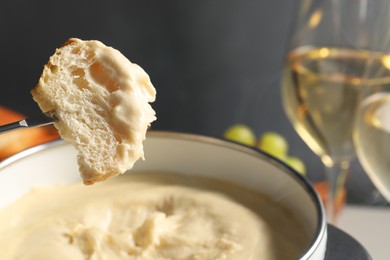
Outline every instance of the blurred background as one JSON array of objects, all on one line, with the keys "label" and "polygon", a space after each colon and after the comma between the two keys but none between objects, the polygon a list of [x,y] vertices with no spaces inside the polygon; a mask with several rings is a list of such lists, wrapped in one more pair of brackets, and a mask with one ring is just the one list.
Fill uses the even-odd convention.
[{"label": "blurred background", "polygon": [[[153,106],[157,113],[158,120],[153,124],[153,129],[178,131],[212,136],[220,138],[229,126],[239,123],[248,125],[258,136],[267,131],[278,132],[286,138],[289,144],[289,154],[299,157],[304,161],[309,179],[313,181],[320,181],[324,179],[322,163],[297,135],[283,112],[280,97],[280,78],[290,32],[298,0],[199,0],[195,1],[175,0],[162,0],[58,1],[54,0],[48,1],[15,0],[2,3],[0,10],[0,51],[2,83],[0,95],[0,106],[5,106],[26,115],[39,113],[39,109],[31,98],[30,89],[36,85],[44,65],[57,47],[61,46],[68,38],[95,39],[119,50],[133,62],[139,64],[149,74],[158,94]],[[346,183],[349,203],[383,205],[385,201],[376,195],[375,190],[358,163],[354,162]]]}]

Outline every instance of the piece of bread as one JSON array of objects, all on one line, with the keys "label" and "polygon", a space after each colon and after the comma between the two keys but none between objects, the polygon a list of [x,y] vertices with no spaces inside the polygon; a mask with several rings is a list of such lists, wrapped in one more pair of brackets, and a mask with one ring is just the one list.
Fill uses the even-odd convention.
[{"label": "piece of bread", "polygon": [[32,91],[33,98],[38,104],[42,111],[52,113],[58,120],[55,124],[62,138],[74,144],[78,151],[78,163],[82,179],[85,184],[92,184],[120,174],[131,168],[136,161],[144,156],[143,145],[147,129],[156,118],[155,113],[149,103],[155,101],[156,91],[151,82],[149,77],[143,69],[130,61],[118,51],[98,41],[83,41],[79,39],[71,38],[62,47],[57,49],[44,68],[38,84]]}]

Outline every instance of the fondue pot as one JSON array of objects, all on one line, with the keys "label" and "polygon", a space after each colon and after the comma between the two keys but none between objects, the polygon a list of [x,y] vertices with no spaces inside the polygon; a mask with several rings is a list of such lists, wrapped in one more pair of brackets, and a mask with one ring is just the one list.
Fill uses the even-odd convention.
[{"label": "fondue pot", "polygon": [[[319,198],[311,185],[306,178],[276,159],[257,150],[219,139],[196,135],[180,133],[155,131],[149,131],[144,144],[145,160],[136,162],[134,168],[125,174],[131,174],[131,171],[148,171],[171,172],[187,175],[201,175],[233,182],[250,189],[262,192],[272,199],[290,210],[295,217],[304,224],[302,232],[307,232],[309,239],[308,246],[302,253],[299,259],[325,259],[327,228],[323,207]],[[0,208],[4,207],[28,191],[33,187],[66,183],[80,182],[76,157],[76,152],[73,146],[66,142],[59,140],[29,149],[0,162]]]}]

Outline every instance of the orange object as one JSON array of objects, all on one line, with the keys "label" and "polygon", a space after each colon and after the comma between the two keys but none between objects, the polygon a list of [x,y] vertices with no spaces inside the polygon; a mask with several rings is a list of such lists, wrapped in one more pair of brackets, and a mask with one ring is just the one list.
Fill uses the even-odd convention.
[{"label": "orange object", "polygon": [[[41,127],[21,129],[15,130],[0,134],[0,161],[14,154],[24,150],[31,147],[50,141],[60,138],[56,129],[52,126],[44,126],[46,127]],[[0,106],[0,125],[6,124],[21,120],[25,118],[23,115],[7,108]]]},{"label": "orange object", "polygon": [[[340,213],[343,207],[345,206],[346,202],[347,193],[345,187],[343,187],[337,191],[335,201],[335,213],[336,215]],[[328,189],[328,184],[325,180],[321,182],[317,182],[313,183],[314,188],[315,188],[319,195],[325,207],[326,207],[327,201],[327,196],[329,188]]]}]

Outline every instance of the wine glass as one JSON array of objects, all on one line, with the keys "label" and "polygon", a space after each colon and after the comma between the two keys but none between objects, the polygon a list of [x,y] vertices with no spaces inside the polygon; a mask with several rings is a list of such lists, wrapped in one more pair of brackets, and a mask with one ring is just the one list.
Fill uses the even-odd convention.
[{"label": "wine glass", "polygon": [[359,94],[371,59],[370,54],[374,46],[378,45],[379,37],[383,37],[384,27],[377,21],[384,22],[380,17],[385,17],[389,10],[389,0],[335,0],[313,1],[303,0],[300,4],[299,10],[284,67],[282,83],[282,99],[285,111],[296,131],[309,147],[318,155],[325,166],[325,173],[328,180],[329,188],[328,197],[325,205],[329,222],[335,222],[335,197],[337,189],[342,186],[351,161],[355,155],[352,137],[354,122],[354,116],[359,98]]},{"label": "wine glass", "polygon": [[390,103],[390,42],[387,42],[388,51],[385,53],[385,46],[377,52],[369,54],[370,58],[370,62],[367,70],[364,84],[360,90],[359,102],[355,118],[354,133],[353,138],[359,160],[361,164],[374,184],[386,200],[390,202]]}]

